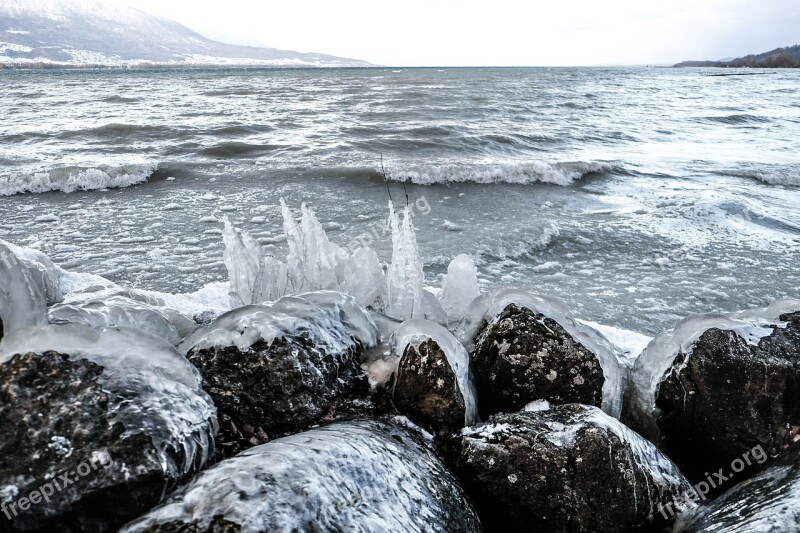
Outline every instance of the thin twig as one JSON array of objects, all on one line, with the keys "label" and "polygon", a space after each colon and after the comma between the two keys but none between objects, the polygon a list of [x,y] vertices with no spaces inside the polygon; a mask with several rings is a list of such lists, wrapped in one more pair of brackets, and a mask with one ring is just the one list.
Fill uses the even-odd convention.
[{"label": "thin twig", "polygon": [[385,170],[383,162],[383,156],[381,151],[380,156],[381,173],[384,179],[387,188],[387,192],[391,203],[393,203],[387,176]]}]

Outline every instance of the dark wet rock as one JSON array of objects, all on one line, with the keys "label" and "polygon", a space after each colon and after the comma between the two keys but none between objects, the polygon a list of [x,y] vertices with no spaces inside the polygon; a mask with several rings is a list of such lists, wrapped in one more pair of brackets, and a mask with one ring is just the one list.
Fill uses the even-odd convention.
[{"label": "dark wet rock", "polygon": [[249,447],[264,443],[271,439],[304,430],[327,419],[335,418],[338,412],[358,412],[359,403],[368,406],[368,385],[358,362],[360,347],[356,342],[352,350],[339,354],[329,354],[315,347],[312,341],[298,336],[289,340],[280,337],[270,343],[262,341],[256,342],[245,352],[234,346],[190,351],[187,357],[200,371],[204,379],[203,387],[215,401],[219,418],[218,451],[227,458]]},{"label": "dark wet rock", "polygon": [[472,362],[479,402],[479,412],[483,417],[500,412],[511,412],[518,411],[531,401],[543,399],[556,403],[578,403],[601,406],[604,379],[603,370],[596,355],[574,339],[558,322],[541,314],[537,314],[527,308],[510,304],[487,325],[477,337]]},{"label": "dark wet rock", "polygon": [[[122,384],[112,370],[85,359],[76,359],[54,352],[17,354],[0,365],[0,420],[4,421],[0,445],[0,499],[4,514],[0,515],[0,531],[110,531],[157,504],[163,494],[203,466],[207,451],[201,443],[213,442],[213,408],[208,401],[182,384],[162,378],[160,382],[148,383],[128,367],[131,382]],[[195,425],[185,418],[179,406],[200,407]],[[160,441],[166,434],[172,441]]]},{"label": "dark wet rock", "polygon": [[[704,332],[689,353],[680,352],[658,387],[654,403],[661,413],[657,421],[659,432],[657,443],[682,469],[693,480],[704,479],[707,473],[728,467],[732,461],[759,444],[769,455],[776,455],[800,439],[800,313],[781,315],[780,320],[788,323],[786,328],[776,327],[771,334],[760,339],[757,345],[750,344],[735,332],[713,328]],[[754,467],[749,467],[745,473],[752,471]]]},{"label": "dark wet rock", "polygon": [[[764,464],[765,468],[750,478],[732,487],[716,499],[678,518],[674,532],[736,531],[745,532],[787,532],[800,530],[800,447],[794,446],[779,457]],[[768,460],[767,456],[759,453],[751,453],[750,458]],[[730,467],[725,473],[732,473]]]},{"label": "dark wet rock", "polygon": [[456,375],[447,360],[445,353],[432,338],[417,345],[408,344],[399,362],[394,388],[394,403],[398,411],[424,427],[437,431],[449,432],[462,428],[465,423],[466,408],[463,395],[459,387]]},{"label": "dark wet rock", "polygon": [[475,504],[487,530],[564,531],[621,531],[639,528],[656,528],[666,522],[658,512],[658,506],[671,502],[674,497],[690,490],[690,486],[674,464],[653,445],[595,407],[567,403],[547,410],[493,416],[488,421],[463,430],[443,444],[443,452]]},{"label": "dark wet rock", "polygon": [[[196,477],[190,484],[176,492],[165,503],[124,528],[122,532],[235,531],[237,525],[249,531],[441,531],[477,532],[481,529],[477,516],[457,482],[427,445],[408,430],[387,422],[360,420],[336,423],[260,445],[219,463]],[[215,529],[208,525],[213,519],[218,524]]]},{"label": "dark wet rock", "polygon": [[197,520],[187,523],[179,520],[171,522],[156,524],[145,529],[142,533],[240,533],[242,529],[241,525],[235,523],[224,519],[222,516],[215,516],[209,522]]}]

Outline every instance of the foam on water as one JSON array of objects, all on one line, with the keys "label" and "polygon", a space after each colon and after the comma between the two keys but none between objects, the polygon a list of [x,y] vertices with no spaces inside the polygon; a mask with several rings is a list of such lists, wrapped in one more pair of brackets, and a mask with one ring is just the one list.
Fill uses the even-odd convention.
[{"label": "foam on water", "polygon": [[425,185],[466,182],[485,184],[499,183],[524,184],[543,183],[568,186],[590,174],[609,172],[619,169],[617,164],[605,162],[561,162],[532,161],[524,163],[490,163],[467,165],[450,164],[428,165],[406,165],[399,169],[393,169],[388,176],[395,181],[409,181],[413,183]]},{"label": "foam on water", "polygon": [[67,167],[24,174],[0,175],[0,196],[7,196],[25,193],[41,193],[55,191],[69,193],[81,190],[95,190],[113,188],[122,188],[143,183],[157,170],[157,164],[138,164],[118,167],[105,166],[93,168]]}]

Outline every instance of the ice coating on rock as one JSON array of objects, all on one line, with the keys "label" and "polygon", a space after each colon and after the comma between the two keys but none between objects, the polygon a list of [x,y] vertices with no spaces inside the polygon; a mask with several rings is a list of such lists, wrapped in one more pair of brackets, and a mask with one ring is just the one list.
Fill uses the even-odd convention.
[{"label": "ice coating on rock", "polygon": [[567,404],[553,407],[536,403],[531,408],[517,414],[495,416],[488,422],[462,429],[461,435],[470,438],[479,438],[491,443],[514,442],[510,439],[514,434],[526,434],[530,428],[511,422],[521,414],[547,429],[537,428],[536,440],[549,443],[557,448],[580,453],[575,447],[579,433],[590,433],[594,430],[600,430],[615,436],[626,451],[627,459],[632,464],[608,465],[617,468],[631,467],[635,465],[635,469],[645,474],[648,480],[643,493],[634,493],[635,507],[646,505],[650,516],[658,514],[659,494],[682,495],[694,490],[675,464],[654,445],[617,420],[596,407],[576,404]]},{"label": "ice coating on rock", "polygon": [[319,291],[293,296],[286,296],[272,303],[242,307],[224,314],[207,326],[200,328],[182,342],[179,348],[184,354],[194,349],[221,348],[233,346],[245,352],[255,343],[262,340],[268,342],[280,337],[293,338],[301,337],[312,341],[316,347],[330,354],[340,354],[351,350],[356,340],[365,348],[376,346],[378,339],[378,329],[367,311],[357,304],[352,297],[335,291]]},{"label": "ice coating on rock", "polygon": [[637,359],[632,370],[629,394],[626,404],[630,406],[630,415],[636,419],[649,438],[656,438],[658,434],[656,422],[659,412],[654,403],[658,387],[680,352],[690,354],[695,344],[705,331],[714,328],[731,331],[743,338],[748,344],[757,345],[762,338],[771,334],[774,327],[785,327],[785,323],[778,321],[781,315],[800,310],[800,300],[786,299],[777,301],[765,308],[758,308],[727,314],[701,314],[688,317],[680,321],[672,328],[654,338]]},{"label": "ice coating on rock", "polygon": [[68,323],[83,324],[96,329],[121,326],[142,330],[166,340],[172,345],[176,345],[182,340],[182,336],[169,319],[155,307],[120,296],[111,296],[104,298],[98,298],[79,303],[62,303],[50,308],[48,312],[49,321],[53,324],[64,324]]},{"label": "ice coating on rock", "polygon": [[387,287],[388,303],[387,314],[395,318],[406,320],[414,318],[420,318],[422,305],[424,274],[415,235],[410,207],[404,208],[402,220],[390,201],[389,205],[390,215],[390,224],[392,235],[392,260],[387,273]]},{"label": "ice coating on rock", "polygon": [[462,318],[469,305],[479,294],[477,271],[473,261],[467,254],[460,254],[453,259],[448,266],[447,273],[442,281],[442,289],[439,295],[439,299],[447,315],[449,322],[456,322]]},{"label": "ice coating on rock", "polygon": [[562,326],[567,333],[596,355],[603,371],[604,381],[602,389],[601,409],[612,416],[618,418],[622,408],[622,397],[627,379],[627,372],[622,361],[622,356],[618,354],[611,343],[599,332],[588,325],[580,323],[573,319],[565,303],[556,298],[532,294],[526,291],[511,289],[503,289],[479,296],[469,306],[465,313],[464,317],[455,329],[455,337],[470,350],[474,349],[475,338],[485,323],[491,320],[503,311],[507,305],[512,304],[523,307],[552,319]]},{"label": "ice coating on rock", "polygon": [[46,290],[41,281],[37,279],[31,271],[31,267],[15,254],[11,247],[0,241],[0,316],[6,336],[9,332],[22,328],[45,325],[47,320],[45,295]]},{"label": "ice coating on rock", "polygon": [[[213,450],[213,441],[209,440],[209,424],[216,427],[216,410],[211,400],[201,388],[201,378],[199,372],[167,342],[142,331],[123,327],[94,329],[84,325],[69,324],[25,328],[13,331],[0,341],[0,364],[9,361],[15,354],[57,352],[68,355],[71,360],[86,359],[103,367],[101,382],[110,393],[115,405],[109,406],[113,415],[108,424],[121,422],[128,434],[144,433],[151,438],[167,475],[177,478],[189,471],[192,464],[204,464]],[[183,472],[167,472],[168,455],[172,446],[184,459]]]},{"label": "ice coating on rock", "polygon": [[198,530],[205,530],[213,517],[221,515],[224,519],[240,526],[242,532],[337,531],[480,531],[477,518],[454,479],[437,457],[404,428],[382,421],[354,421],[334,424],[276,440],[253,448],[220,463],[200,474],[187,486],[170,497],[165,504],[123,528],[124,533],[140,532],[158,524],[197,522]]},{"label": "ice coating on rock", "polygon": [[226,216],[223,237],[225,247],[223,258],[228,272],[231,288],[230,296],[232,308],[275,300],[285,295],[287,291],[288,277],[288,269],[287,265],[273,256],[265,255],[259,243],[246,230],[237,230]]},{"label": "ice coating on rock", "polygon": [[800,462],[798,462],[798,448],[794,446],[782,454],[773,462],[765,464],[765,468],[750,478],[732,487],[722,495],[707,504],[680,515],[673,530],[676,533],[712,532],[739,533],[772,532],[784,532],[797,531],[800,520]]},{"label": "ice coating on rock", "polygon": [[393,334],[390,341],[391,354],[394,359],[394,366],[395,372],[400,359],[409,345],[416,347],[430,339],[434,340],[444,353],[456,376],[459,389],[464,399],[465,409],[465,424],[469,425],[477,421],[477,396],[471,376],[469,364],[469,356],[463,345],[445,328],[430,321],[419,319],[412,319],[404,322]]}]

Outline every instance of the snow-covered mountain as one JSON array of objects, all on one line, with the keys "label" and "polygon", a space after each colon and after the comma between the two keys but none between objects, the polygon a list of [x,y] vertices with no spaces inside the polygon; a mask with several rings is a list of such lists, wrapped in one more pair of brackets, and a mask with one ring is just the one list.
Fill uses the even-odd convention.
[{"label": "snow-covered mountain", "polygon": [[316,53],[303,53],[267,48],[231,45],[210,40],[174,21],[157,17],[133,8],[102,4],[86,0],[0,0],[0,67],[16,66],[59,65],[73,66],[92,65],[115,66],[156,64],[195,65],[330,66],[367,66],[365,62]]}]

